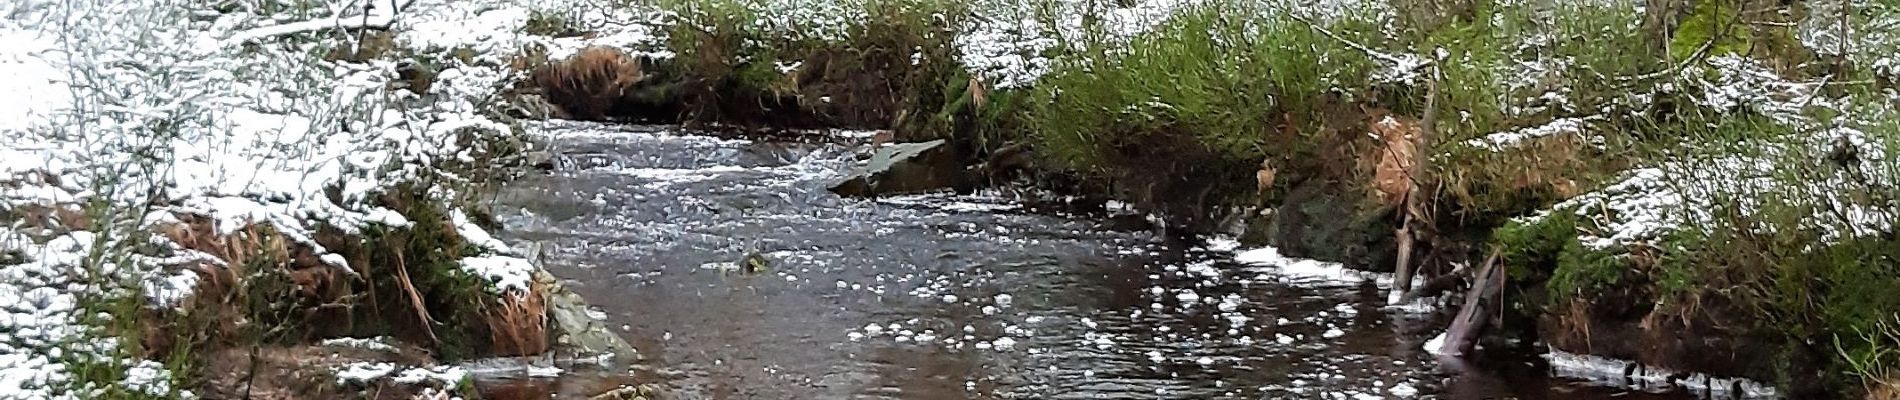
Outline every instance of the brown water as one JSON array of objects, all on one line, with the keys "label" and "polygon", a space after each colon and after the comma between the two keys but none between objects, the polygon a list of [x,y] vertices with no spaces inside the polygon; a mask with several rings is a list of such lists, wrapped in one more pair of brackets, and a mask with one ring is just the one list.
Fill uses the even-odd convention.
[{"label": "brown water", "polygon": [[[824,189],[853,165],[854,139],[825,143],[764,143],[696,136],[661,127],[624,127],[560,123],[540,127],[572,161],[552,174],[527,177],[505,190],[499,201],[509,241],[541,244],[551,273],[569,280],[645,357],[633,379],[660,384],[667,399],[1239,398],[1688,399],[1694,396],[1635,392],[1546,377],[1533,355],[1471,367],[1423,353],[1420,345],[1434,334],[1435,316],[1379,308],[1384,294],[1366,284],[1302,280],[1278,275],[1274,269],[1233,264],[1231,250],[1162,240],[1111,215],[1074,215],[1055,210],[1033,210],[996,196],[909,196],[872,201],[840,198]],[[489,393],[591,395],[622,381],[625,374],[580,371],[561,379],[484,382]],[[772,261],[765,272],[749,273],[730,266],[755,250]]]}]

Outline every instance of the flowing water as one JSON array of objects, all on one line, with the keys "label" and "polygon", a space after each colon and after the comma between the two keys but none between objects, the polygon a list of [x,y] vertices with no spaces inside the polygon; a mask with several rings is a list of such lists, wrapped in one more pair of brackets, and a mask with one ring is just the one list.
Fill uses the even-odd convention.
[{"label": "flowing water", "polygon": [[[843,136],[777,143],[699,136],[668,128],[559,123],[537,126],[570,161],[552,173],[524,178],[502,192],[498,204],[510,241],[541,245],[548,270],[565,279],[643,354],[640,380],[660,383],[668,399],[1238,398],[1648,398],[1673,399],[1694,397],[1601,389],[1544,377],[1539,366],[1514,362],[1480,368],[1456,366],[1419,350],[1432,333],[1430,315],[1380,308],[1383,293],[1367,284],[1291,277],[1272,268],[1235,265],[1231,245],[1170,243],[1122,217],[1031,208],[1000,196],[914,195],[873,200],[841,198],[825,189],[854,167],[864,139]],[[528,380],[485,384],[491,393],[546,391],[598,393],[597,385]],[[767,260],[762,271],[746,259],[754,252]]]}]

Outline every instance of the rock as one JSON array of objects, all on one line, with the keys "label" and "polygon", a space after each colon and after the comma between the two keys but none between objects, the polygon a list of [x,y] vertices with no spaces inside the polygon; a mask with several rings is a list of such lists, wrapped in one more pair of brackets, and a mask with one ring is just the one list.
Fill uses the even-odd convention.
[{"label": "rock", "polygon": [[747,254],[740,264],[741,273],[750,274],[757,274],[766,271],[770,266],[770,260],[762,254],[755,251]]},{"label": "rock", "polygon": [[569,357],[576,358],[598,356],[611,356],[607,363],[616,365],[640,359],[638,352],[600,321],[589,316],[585,300],[565,287],[544,270],[536,270],[535,275],[536,282],[547,302],[546,306],[549,319],[552,323],[554,342],[552,353],[559,357]]},{"label": "rock", "polygon": [[524,164],[538,170],[549,171],[556,169],[556,161],[558,156],[552,152],[548,151],[533,151],[522,154]]},{"label": "rock", "polygon": [[657,394],[657,390],[650,385],[641,385],[639,386],[622,386],[613,390],[599,394],[590,398],[592,400],[644,400],[649,399]]},{"label": "rock", "polygon": [[957,152],[943,139],[918,143],[897,143],[880,146],[874,150],[872,157],[863,167],[833,186],[831,190],[842,195],[864,197],[891,194],[913,193],[949,189],[968,189],[975,181]]}]

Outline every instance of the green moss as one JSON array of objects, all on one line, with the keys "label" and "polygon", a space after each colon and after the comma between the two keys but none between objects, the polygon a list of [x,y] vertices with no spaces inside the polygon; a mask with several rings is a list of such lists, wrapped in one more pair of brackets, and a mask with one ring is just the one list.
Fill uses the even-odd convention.
[{"label": "green moss", "polygon": [[1669,49],[1671,60],[1684,61],[1694,56],[1697,51],[1705,46],[1709,46],[1708,56],[1740,54],[1747,55],[1752,37],[1746,25],[1740,19],[1741,10],[1739,2],[1732,0],[1706,0],[1698,2],[1691,14],[1678,25],[1672,36]]},{"label": "green moss", "polygon": [[1552,273],[1547,286],[1555,301],[1586,300],[1601,290],[1618,284],[1630,270],[1631,266],[1625,256],[1607,251],[1588,249],[1574,239],[1566,244],[1558,259],[1557,267]]},{"label": "green moss", "polygon": [[1542,284],[1550,295],[1548,302],[1553,303],[1590,299],[1603,289],[1622,282],[1631,267],[1626,258],[1614,252],[1585,248],[1579,240],[1579,217],[1567,210],[1556,210],[1545,216],[1529,222],[1513,222],[1494,231],[1491,239],[1500,249],[1500,259],[1512,280],[1521,284]]},{"label": "green moss", "polygon": [[1492,240],[1501,250],[1500,261],[1510,269],[1510,277],[1548,276],[1548,272],[1534,271],[1542,266],[1556,266],[1558,258],[1569,243],[1577,242],[1576,214],[1559,210],[1536,220],[1512,222],[1492,232]]},{"label": "green moss", "polygon": [[1707,273],[1692,249],[1699,249],[1709,245],[1708,238],[1699,231],[1691,229],[1672,233],[1664,237],[1659,244],[1663,253],[1652,281],[1656,285],[1658,298],[1665,302],[1675,299],[1691,297],[1706,284],[1703,275]]}]

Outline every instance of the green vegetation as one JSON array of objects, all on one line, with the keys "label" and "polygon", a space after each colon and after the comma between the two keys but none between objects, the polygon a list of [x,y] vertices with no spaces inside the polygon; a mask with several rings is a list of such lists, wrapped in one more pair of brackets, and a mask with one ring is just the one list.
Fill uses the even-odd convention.
[{"label": "green vegetation", "polygon": [[[1064,64],[1035,90],[1026,117],[1039,147],[1062,167],[1085,172],[1151,168],[1145,162],[1181,155],[1206,154],[1195,162],[1219,161],[1245,173],[1264,156],[1296,162],[1315,159],[1325,141],[1326,105],[1347,106],[1343,98],[1366,88],[1375,62],[1365,53],[1326,36],[1305,23],[1283,15],[1234,13],[1225,5],[1212,5],[1183,11],[1125,46],[1111,43],[1082,43],[1077,58]],[[1366,28],[1377,23],[1368,19],[1341,23],[1340,31],[1377,32]]]},{"label": "green vegetation", "polygon": [[1670,55],[1672,60],[1683,61],[1689,60],[1700,54],[1710,56],[1736,54],[1748,54],[1752,36],[1741,17],[1740,7],[1742,2],[1735,0],[1710,0],[1698,2],[1688,17],[1684,19],[1674,32],[1670,44]]}]

